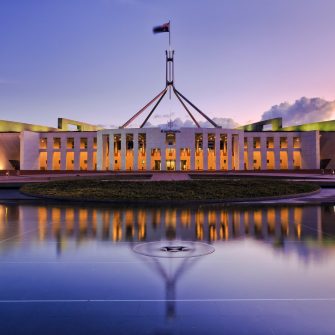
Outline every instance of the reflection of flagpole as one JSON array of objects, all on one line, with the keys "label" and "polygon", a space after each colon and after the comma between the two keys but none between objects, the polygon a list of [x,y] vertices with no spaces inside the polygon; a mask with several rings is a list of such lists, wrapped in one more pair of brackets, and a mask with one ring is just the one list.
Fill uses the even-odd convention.
[{"label": "reflection of flagpole", "polygon": [[[168,24],[169,30],[169,57],[170,59],[172,55],[172,59],[173,59],[171,47],[171,26],[170,19]],[[171,85],[169,88],[169,98],[171,101]],[[169,69],[170,67],[170,79],[172,78],[171,67],[170,65]],[[171,115],[170,118],[171,120]]]}]

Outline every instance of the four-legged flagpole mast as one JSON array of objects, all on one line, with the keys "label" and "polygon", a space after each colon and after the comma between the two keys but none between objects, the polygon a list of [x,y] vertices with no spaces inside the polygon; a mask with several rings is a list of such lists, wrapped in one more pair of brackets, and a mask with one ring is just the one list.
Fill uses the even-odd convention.
[{"label": "four-legged flagpole mast", "polygon": [[174,50],[171,49],[171,36],[170,21],[162,25],[154,28],[153,31],[155,33],[169,32],[169,50],[166,50],[166,85],[164,89],[149,102],[141,109],[135,114],[124,124],[119,128],[125,128],[132,122],[150,106],[155,102],[155,104],[139,128],[143,128],[162,100],[169,90],[170,100],[172,92],[173,92],[195,124],[199,128],[201,127],[191,112],[189,106],[190,106],[195,110],[216,128],[222,128],[212,120],[189,100],[181,93],[175,88],[174,81]]}]

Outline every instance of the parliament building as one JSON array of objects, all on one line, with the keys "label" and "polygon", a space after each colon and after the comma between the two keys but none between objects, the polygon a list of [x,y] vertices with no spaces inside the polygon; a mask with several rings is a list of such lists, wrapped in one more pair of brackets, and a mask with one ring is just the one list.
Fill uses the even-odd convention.
[{"label": "parliament building", "polygon": [[13,170],[30,171],[203,171],[303,170],[335,169],[335,121],[327,121],[290,127],[282,127],[282,120],[278,118],[251,124],[235,129],[189,127],[176,129],[169,127],[101,129],[89,124],[61,118],[58,122],[58,129],[43,126],[7,121],[0,121],[0,170],[5,171]]}]

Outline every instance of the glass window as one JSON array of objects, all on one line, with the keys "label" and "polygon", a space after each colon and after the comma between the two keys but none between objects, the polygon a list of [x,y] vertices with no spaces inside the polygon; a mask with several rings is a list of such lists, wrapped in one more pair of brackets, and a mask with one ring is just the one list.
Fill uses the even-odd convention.
[{"label": "glass window", "polygon": [[280,137],[280,148],[287,148],[288,144],[287,137]]},{"label": "glass window", "polygon": [[47,138],[40,138],[40,149],[47,149]]},{"label": "glass window", "polygon": [[53,144],[54,149],[60,149],[61,147],[61,139],[57,137],[57,138],[52,139],[54,140],[54,146]]},{"label": "glass window", "polygon": [[274,148],[274,138],[272,137],[267,137],[266,140],[266,147],[272,149],[270,148]]},{"label": "glass window", "polygon": [[299,137],[293,137],[293,147],[296,148],[301,148],[301,142]]},{"label": "glass window", "polygon": [[67,148],[70,149],[74,149],[74,138],[67,138]]},{"label": "glass window", "polygon": [[254,137],[253,140],[253,148],[257,149],[260,148],[260,137]]},{"label": "glass window", "polygon": [[166,144],[171,145],[175,145],[176,140],[176,136],[175,133],[169,132],[170,133],[166,133]]},{"label": "glass window", "polygon": [[208,149],[211,150],[215,150],[215,134],[208,134]]},{"label": "glass window", "polygon": [[195,134],[195,149],[198,150],[202,149],[203,147],[203,139],[202,134],[198,133],[200,134]]},{"label": "glass window", "polygon": [[80,149],[87,149],[87,138],[80,138]]}]

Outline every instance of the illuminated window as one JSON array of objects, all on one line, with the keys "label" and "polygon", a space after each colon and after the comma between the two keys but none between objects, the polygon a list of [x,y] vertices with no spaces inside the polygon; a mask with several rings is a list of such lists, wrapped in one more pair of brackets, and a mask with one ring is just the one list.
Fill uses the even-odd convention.
[{"label": "illuminated window", "polygon": [[145,154],[146,144],[146,134],[144,133],[140,133],[138,136],[138,146],[139,152],[143,154],[143,155]]},{"label": "illuminated window", "polygon": [[57,137],[58,138],[53,138],[53,148],[56,149],[60,149],[61,147],[61,139]]},{"label": "illuminated window", "polygon": [[287,137],[280,137],[280,148],[287,148],[288,146],[288,144]]},{"label": "illuminated window", "polygon": [[267,137],[266,140],[266,147],[272,149],[270,148],[274,148],[274,138],[272,137]]},{"label": "illuminated window", "polygon": [[67,149],[74,149],[74,138],[67,138]]},{"label": "illuminated window", "polygon": [[87,149],[87,138],[80,138],[80,149]]},{"label": "illuminated window", "polygon": [[47,138],[40,138],[40,149],[47,149]]},{"label": "illuminated window", "polygon": [[171,145],[175,145],[176,139],[176,134],[172,132],[168,132],[167,134],[166,132],[166,144]]},{"label": "illuminated window", "polygon": [[301,148],[301,142],[299,137],[293,137],[293,147],[296,148]]},{"label": "illuminated window", "polygon": [[214,150],[215,148],[215,134],[208,134],[208,149],[210,150]]},{"label": "illuminated window", "polygon": [[259,149],[260,147],[260,137],[254,137],[253,140],[253,148],[255,149]]},{"label": "illuminated window", "polygon": [[126,134],[126,146],[127,150],[132,150],[134,146],[133,139],[133,134]]},{"label": "illuminated window", "polygon": [[196,135],[195,133],[195,147],[196,151],[201,150],[203,147],[203,138],[201,133],[197,133]]}]

